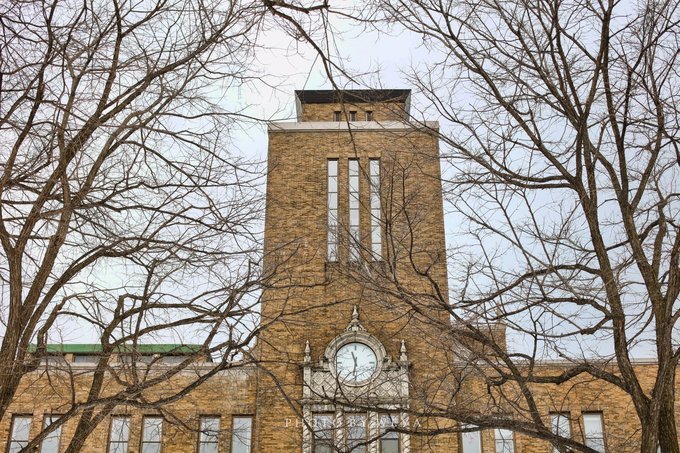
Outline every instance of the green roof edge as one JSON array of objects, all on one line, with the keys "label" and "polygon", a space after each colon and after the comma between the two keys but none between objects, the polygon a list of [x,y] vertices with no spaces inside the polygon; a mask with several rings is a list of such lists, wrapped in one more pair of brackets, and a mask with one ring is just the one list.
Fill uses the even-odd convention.
[{"label": "green roof edge", "polygon": [[[136,352],[140,354],[193,354],[198,353],[203,349],[203,345],[195,344],[137,344],[136,346],[129,344],[117,346],[113,352]],[[98,354],[102,352],[102,344],[48,344],[46,347],[46,353],[79,354]],[[34,344],[29,345],[29,352],[34,353],[38,347]]]}]

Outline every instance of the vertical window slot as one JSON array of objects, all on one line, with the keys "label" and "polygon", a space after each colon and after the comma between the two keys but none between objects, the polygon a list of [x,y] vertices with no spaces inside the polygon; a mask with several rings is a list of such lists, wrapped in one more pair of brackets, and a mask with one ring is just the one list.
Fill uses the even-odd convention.
[{"label": "vertical window slot", "polygon": [[338,159],[329,159],[327,162],[327,182],[328,204],[328,225],[327,248],[327,257],[328,261],[338,261]]},{"label": "vertical window slot", "polygon": [[360,257],[360,204],[359,181],[359,159],[350,159],[349,162],[349,260],[354,262],[359,261]]},{"label": "vertical window slot", "polygon": [[381,216],[380,183],[380,159],[370,159],[369,163],[370,183],[370,201],[371,223],[371,252],[374,260],[382,260],[382,239]]}]

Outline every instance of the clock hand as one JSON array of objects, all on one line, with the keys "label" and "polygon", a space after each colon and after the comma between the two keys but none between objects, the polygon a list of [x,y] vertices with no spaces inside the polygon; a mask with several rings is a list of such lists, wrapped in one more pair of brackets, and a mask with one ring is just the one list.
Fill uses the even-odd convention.
[{"label": "clock hand", "polygon": [[351,352],[351,353],[354,363],[353,373],[356,379],[357,370],[356,372],[357,366],[357,358],[353,352]]}]

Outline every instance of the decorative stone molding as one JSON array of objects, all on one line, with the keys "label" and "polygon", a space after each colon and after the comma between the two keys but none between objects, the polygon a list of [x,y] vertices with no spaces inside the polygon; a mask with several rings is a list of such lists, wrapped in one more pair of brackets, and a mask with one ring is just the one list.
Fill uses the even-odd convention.
[{"label": "decorative stone molding", "polygon": [[[382,343],[362,326],[359,320],[359,310],[354,306],[351,319],[346,329],[328,344],[323,357],[317,362],[313,362],[308,342],[305,346],[305,354],[303,366],[303,412],[305,419],[303,426],[303,453],[312,453],[313,444],[313,414],[335,414],[336,425],[335,438],[340,446],[343,441],[342,422],[345,412],[357,412],[356,408],[369,407],[378,409],[382,412],[392,412],[400,414],[401,423],[408,423],[409,391],[409,366],[405,342],[401,342],[399,361],[395,362],[388,356]],[[353,342],[364,343],[372,348],[376,355],[378,365],[371,378],[361,382],[343,382],[339,379],[335,366],[335,355],[342,346]],[[378,424],[379,412],[372,411],[365,412],[368,418],[367,433],[369,438],[377,438],[380,433]],[[401,453],[409,453],[409,434],[400,433]],[[378,441],[369,444],[367,452],[378,453]]]}]

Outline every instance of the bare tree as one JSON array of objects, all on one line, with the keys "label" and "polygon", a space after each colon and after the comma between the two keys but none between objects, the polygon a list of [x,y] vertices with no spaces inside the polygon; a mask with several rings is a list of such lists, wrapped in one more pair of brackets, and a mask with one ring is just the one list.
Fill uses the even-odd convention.
[{"label": "bare tree", "polygon": [[[229,136],[241,113],[224,109],[223,94],[257,79],[249,66],[267,10],[261,3],[181,0],[140,1],[56,1],[46,2],[8,1],[0,5],[0,137],[2,141],[0,187],[0,264],[2,344],[0,348],[0,418],[5,416],[24,375],[42,368],[53,347],[78,329],[102,347],[98,365],[88,372],[89,394],[84,401],[75,398],[54,428],[71,416],[81,417],[68,451],[77,451],[97,423],[118,404],[159,407],[184,395],[219,370],[231,366],[264,325],[257,326],[258,292],[262,280],[260,239],[262,203],[260,189],[261,167],[234,152]],[[135,353],[143,343],[196,343],[185,361],[168,366],[115,365],[110,358],[122,352]],[[200,358],[212,355],[220,358],[215,367],[161,398],[149,399],[146,390],[161,385]],[[117,392],[106,385],[115,380]]]},{"label": "bare tree", "polygon": [[[679,452],[674,401],[679,350],[678,331],[680,280],[680,238],[678,221],[679,131],[678,109],[679,3],[674,1],[628,3],[614,2],[494,0],[445,2],[388,0],[375,2],[367,18],[380,25],[406,29],[420,36],[432,63],[408,73],[409,81],[425,95],[444,122],[443,132],[434,131],[443,143],[447,167],[444,182],[453,220],[458,228],[450,260],[451,300],[443,293],[422,294],[401,285],[394,267],[378,279],[372,274],[364,283],[409,303],[416,314],[424,296],[436,299],[453,317],[452,327],[441,327],[458,344],[468,344],[469,363],[457,361],[456,376],[475,375],[490,391],[466,409],[432,406],[430,413],[489,428],[507,428],[552,441],[561,449],[593,450],[577,441],[554,435],[542,412],[541,385],[574,386],[590,377],[629,394],[641,425],[640,452]],[[654,355],[658,366],[650,387],[634,361],[634,353]],[[539,369],[540,361],[551,358],[563,359],[560,367]],[[504,331],[519,347],[506,349]],[[509,412],[489,412],[489,401]],[[401,237],[392,239],[392,246],[409,246]],[[430,270],[414,265],[426,277]]]}]

